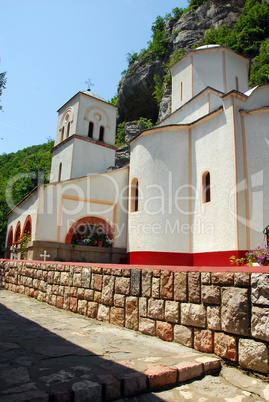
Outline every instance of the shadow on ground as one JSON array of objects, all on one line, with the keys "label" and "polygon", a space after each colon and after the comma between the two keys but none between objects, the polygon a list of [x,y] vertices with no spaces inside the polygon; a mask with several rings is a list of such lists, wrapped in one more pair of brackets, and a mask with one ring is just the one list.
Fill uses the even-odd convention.
[{"label": "shadow on ground", "polygon": [[[97,401],[114,400],[118,398],[146,392],[147,388],[147,377],[143,374],[107,359],[75,344],[44,328],[40,325],[16,313],[0,303],[0,401],[5,402],[33,400],[44,401],[71,401],[75,400],[84,401]],[[162,400],[156,396],[156,402]]]}]

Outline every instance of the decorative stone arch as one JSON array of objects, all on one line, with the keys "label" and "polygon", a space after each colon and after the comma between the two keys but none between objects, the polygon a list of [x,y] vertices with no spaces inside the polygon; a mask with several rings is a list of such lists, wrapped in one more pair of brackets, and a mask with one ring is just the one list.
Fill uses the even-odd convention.
[{"label": "decorative stone arch", "polygon": [[30,215],[28,215],[24,223],[23,229],[22,233],[26,233],[30,234],[30,239],[32,239],[32,219]]},{"label": "decorative stone arch", "polygon": [[[84,119],[89,122],[93,119],[90,116],[90,115],[92,111],[96,111],[96,113],[94,113],[94,120],[95,118],[97,122],[103,125],[108,129],[110,129],[110,119],[106,111],[100,107],[96,106],[91,106],[86,110]],[[105,125],[103,121],[102,123],[102,115],[104,115],[106,119],[106,123]],[[99,120],[98,121],[98,116],[100,116]]]},{"label": "decorative stone arch", "polygon": [[103,228],[103,229],[112,240],[113,238],[113,231],[112,227],[109,222],[102,218],[97,216],[88,216],[81,218],[75,222],[73,224],[69,229],[65,238],[65,243],[67,243],[71,244],[73,236],[81,225],[90,225],[99,226]]},{"label": "decorative stone arch", "polygon": [[60,125],[61,127],[65,124],[69,122],[72,122],[73,120],[73,113],[74,115],[73,107],[68,107],[63,114],[61,118],[61,122]]},{"label": "decorative stone arch", "polygon": [[21,225],[20,220],[17,224],[14,237],[14,242],[17,242],[19,240],[21,233]]},{"label": "decorative stone arch", "polygon": [[11,226],[8,233],[7,244],[7,246],[8,248],[12,246],[13,242],[13,226]]}]

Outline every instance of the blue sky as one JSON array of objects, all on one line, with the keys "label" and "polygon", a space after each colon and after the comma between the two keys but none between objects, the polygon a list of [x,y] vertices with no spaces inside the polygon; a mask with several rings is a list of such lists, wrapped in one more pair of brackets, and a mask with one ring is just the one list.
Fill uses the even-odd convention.
[{"label": "blue sky", "polygon": [[188,0],[79,0],[75,1],[67,0],[0,0],[1,17],[0,32],[0,72],[7,71],[7,84],[1,98],[1,103],[4,111],[0,113],[0,154],[14,152],[29,146],[47,142],[49,138],[54,139],[57,119],[57,110],[76,93],[87,89],[86,81],[90,80],[93,85],[90,90],[109,100],[116,94],[122,71],[127,70],[127,53],[137,52],[147,47],[147,43],[151,38],[151,27],[157,16],[164,16],[176,7],[183,8],[188,6]]}]

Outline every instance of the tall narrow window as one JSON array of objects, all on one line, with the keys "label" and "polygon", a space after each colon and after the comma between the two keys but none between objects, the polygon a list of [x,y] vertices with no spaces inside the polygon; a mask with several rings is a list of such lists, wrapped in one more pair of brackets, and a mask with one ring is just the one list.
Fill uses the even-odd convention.
[{"label": "tall narrow window", "polygon": [[135,178],[132,180],[131,187],[131,204],[130,206],[131,212],[135,212],[138,211],[139,205],[139,183],[137,178]]},{"label": "tall narrow window", "polygon": [[104,141],[104,127],[102,126],[100,126],[99,135],[99,141]]},{"label": "tall narrow window", "polygon": [[89,122],[88,135],[89,138],[93,138],[93,134],[94,126],[93,122]]},{"label": "tall narrow window", "polygon": [[67,131],[67,139],[69,137],[70,133],[70,122],[68,122]]},{"label": "tall narrow window", "polygon": [[181,82],[180,85],[180,100],[182,103],[183,99],[183,82]]},{"label": "tall narrow window", "polygon": [[235,78],[235,82],[236,90],[239,91],[239,81],[237,75]]},{"label": "tall narrow window", "polygon": [[64,125],[62,128],[61,137],[61,141],[65,140],[64,139]]},{"label": "tall narrow window", "polygon": [[62,169],[62,161],[59,165],[58,176],[58,181],[60,182],[61,181]]},{"label": "tall narrow window", "polygon": [[202,181],[202,199],[203,203],[206,203],[211,201],[211,189],[210,176],[210,172],[206,172],[203,174]]}]

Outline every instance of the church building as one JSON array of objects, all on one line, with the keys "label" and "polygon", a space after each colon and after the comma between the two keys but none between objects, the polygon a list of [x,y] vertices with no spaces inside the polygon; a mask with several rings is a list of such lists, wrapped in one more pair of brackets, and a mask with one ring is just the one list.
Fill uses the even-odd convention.
[{"label": "church building", "polygon": [[[263,230],[269,223],[269,93],[269,84],[248,89],[249,60],[223,46],[207,45],[190,51],[171,67],[172,83],[172,97],[171,114],[152,129],[144,131],[130,143],[130,163],[120,168],[115,167],[116,107],[90,91],[79,92],[58,110],[58,120],[52,158],[50,183],[39,186],[9,213],[6,243],[6,258],[22,257],[34,260],[43,260],[45,249],[49,260],[56,260],[154,265],[220,266],[229,264],[229,256],[242,257],[246,251],[264,243]],[[22,244],[16,245],[22,234],[28,234],[25,255],[22,255]]]}]

